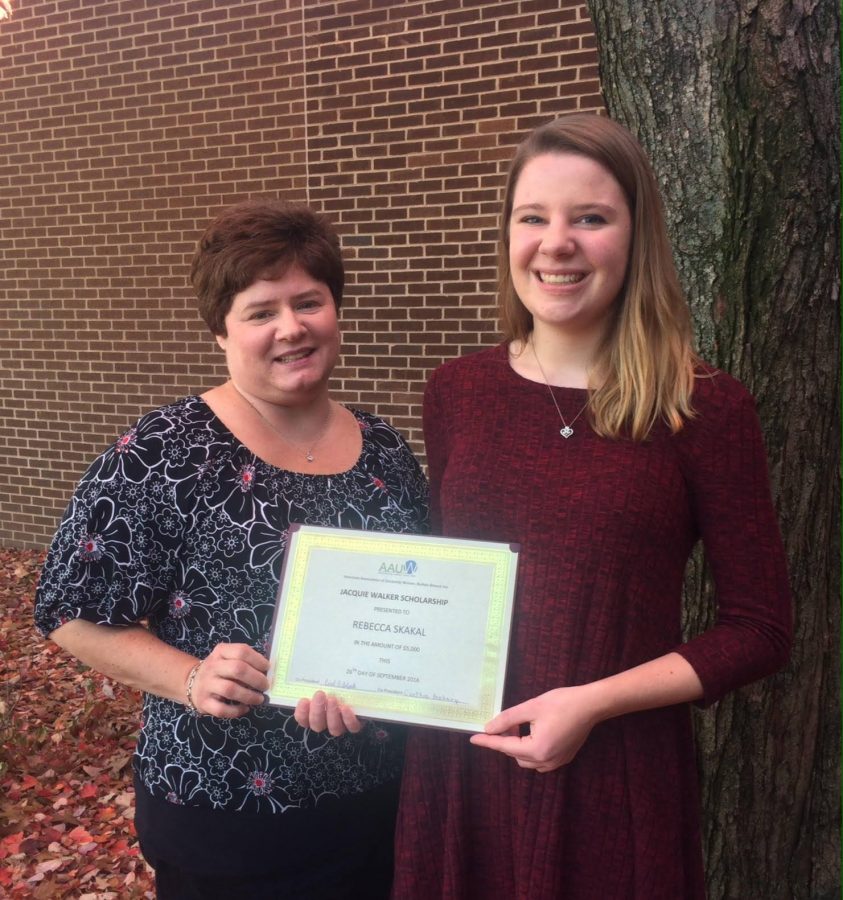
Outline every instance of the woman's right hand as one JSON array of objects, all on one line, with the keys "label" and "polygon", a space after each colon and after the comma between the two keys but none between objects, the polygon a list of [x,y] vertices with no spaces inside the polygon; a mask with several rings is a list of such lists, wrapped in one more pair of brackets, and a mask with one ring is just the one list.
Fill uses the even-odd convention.
[{"label": "woman's right hand", "polygon": [[[189,699],[200,714],[216,716],[222,718],[235,718],[246,714],[254,707],[264,702],[264,695],[269,686],[267,674],[269,663],[265,657],[246,644],[234,643],[222,643],[215,646],[211,653],[200,663],[192,684]],[[190,673],[195,668],[193,664],[185,677],[185,694]]]},{"label": "woman's right hand", "polygon": [[300,699],[295,709],[294,716],[297,723],[301,726],[317,732],[321,732],[327,729],[332,736],[337,737],[349,732],[356,733],[362,729],[363,725],[350,707],[342,703],[334,695],[327,695],[322,691],[317,691],[311,699],[304,698]]}]

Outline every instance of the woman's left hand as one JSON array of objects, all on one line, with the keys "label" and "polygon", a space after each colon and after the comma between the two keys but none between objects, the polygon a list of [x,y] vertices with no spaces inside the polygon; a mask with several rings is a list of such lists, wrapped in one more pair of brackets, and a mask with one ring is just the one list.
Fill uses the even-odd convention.
[{"label": "woman's left hand", "polygon": [[[476,745],[504,753],[514,758],[520,766],[542,772],[550,772],[572,761],[596,724],[611,718],[633,712],[659,708],[697,700],[703,697],[703,686],[691,664],[675,651],[611,676],[578,686],[558,688],[503,711],[485,725],[485,734],[472,735],[471,742]],[[520,737],[520,725],[529,725],[529,734]]]},{"label": "woman's left hand", "polygon": [[311,699],[301,698],[295,709],[294,716],[297,723],[301,726],[317,732],[321,732],[327,729],[332,736],[337,737],[349,732],[356,733],[362,729],[363,725],[350,707],[342,703],[334,695],[327,695],[322,691],[317,691]]},{"label": "woman's left hand", "polygon": [[[543,773],[550,772],[572,761],[594,727],[600,720],[588,685],[555,689],[503,711],[485,725],[485,733],[473,735],[470,740],[474,745],[503,753],[514,758],[519,766]],[[529,724],[529,733],[520,737],[520,726]]]}]

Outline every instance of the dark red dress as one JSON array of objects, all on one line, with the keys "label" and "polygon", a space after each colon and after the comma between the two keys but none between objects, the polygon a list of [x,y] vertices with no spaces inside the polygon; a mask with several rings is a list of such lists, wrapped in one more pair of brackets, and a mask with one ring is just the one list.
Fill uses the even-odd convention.
[{"label": "dark red dress", "polygon": [[[784,555],[769,492],[765,453],[752,397],[727,374],[710,370],[698,379],[693,401],[698,415],[675,437],[661,425],[646,442],[600,439],[580,417],[570,440],[559,436],[560,422],[546,386],[526,380],[510,369],[504,345],[444,365],[431,377],[425,399],[425,426],[435,527],[446,535],[520,542],[521,554],[505,702],[508,707],[560,686],[591,682],[676,650],[690,662],[704,685],[705,703],[781,667],[788,658],[792,628]],[[686,704],[619,717],[596,726],[572,764],[545,775],[522,769],[505,755],[471,746],[466,735],[414,728],[408,748],[397,837],[396,900],[451,898],[550,900],[686,900],[704,897],[697,780],[689,708]],[[680,623],[683,574],[691,548],[702,538],[717,586],[717,622],[704,634],[682,645]],[[565,420],[570,423],[587,398],[584,390],[554,389]]]}]

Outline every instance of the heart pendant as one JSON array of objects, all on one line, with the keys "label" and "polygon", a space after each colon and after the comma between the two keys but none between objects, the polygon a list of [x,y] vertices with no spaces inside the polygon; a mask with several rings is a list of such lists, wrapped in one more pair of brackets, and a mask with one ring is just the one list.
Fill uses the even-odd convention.
[{"label": "heart pendant", "polygon": [[569,425],[565,425],[560,431],[560,435],[566,439],[572,436],[574,432],[573,428]]}]

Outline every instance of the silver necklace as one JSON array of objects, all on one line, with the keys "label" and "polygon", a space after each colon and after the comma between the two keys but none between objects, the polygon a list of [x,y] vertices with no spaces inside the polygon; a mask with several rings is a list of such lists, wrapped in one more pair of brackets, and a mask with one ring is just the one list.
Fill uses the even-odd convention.
[{"label": "silver necklace", "polygon": [[530,345],[538,366],[557,412],[562,423],[562,427],[559,432],[562,437],[566,439],[570,438],[574,433],[573,425],[587,408],[589,404],[588,400],[574,417],[570,423],[566,423],[542,365],[535,349],[534,343],[530,340]]},{"label": "silver necklace", "polygon": [[329,406],[328,414],[324,425],[313,442],[309,447],[303,447],[294,443],[263,414],[258,407],[254,405],[232,380],[230,383],[237,393],[268,427],[282,439],[286,444],[304,455],[307,462],[311,463],[315,461],[314,450],[327,433],[330,424],[333,417],[333,405]]}]

